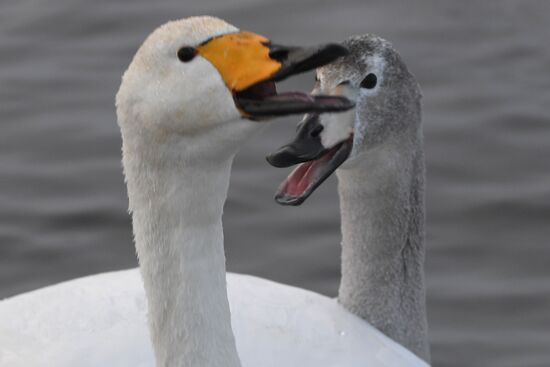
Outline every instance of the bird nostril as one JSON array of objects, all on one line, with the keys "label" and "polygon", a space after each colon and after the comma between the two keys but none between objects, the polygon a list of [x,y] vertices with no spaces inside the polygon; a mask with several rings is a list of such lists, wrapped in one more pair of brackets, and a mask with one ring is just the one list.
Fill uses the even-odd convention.
[{"label": "bird nostril", "polygon": [[315,138],[317,138],[323,130],[324,129],[323,125],[317,125],[310,133],[310,137]]},{"label": "bird nostril", "polygon": [[271,45],[269,55],[270,58],[277,61],[282,62],[288,58],[289,50],[289,49],[284,47],[273,45]]}]

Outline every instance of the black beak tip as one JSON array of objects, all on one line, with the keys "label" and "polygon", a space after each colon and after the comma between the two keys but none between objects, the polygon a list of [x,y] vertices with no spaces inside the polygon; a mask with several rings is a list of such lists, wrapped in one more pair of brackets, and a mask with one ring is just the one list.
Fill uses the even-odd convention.
[{"label": "black beak tip", "polygon": [[275,152],[268,155],[266,157],[267,162],[272,166],[278,168],[285,168],[297,164],[295,153],[290,151],[288,146],[284,146]]},{"label": "black beak tip", "polygon": [[281,168],[278,164],[275,153],[271,153],[273,154],[270,154],[265,157],[267,162],[272,166],[274,167]]},{"label": "black beak tip", "polygon": [[270,57],[280,62],[282,65],[281,69],[274,74],[271,79],[276,82],[285,79],[289,76],[312,70],[330,63],[339,58],[349,54],[349,50],[343,45],[336,43],[329,43],[311,47],[302,48],[300,47],[286,47],[272,44],[270,47]]},{"label": "black beak tip", "polygon": [[281,194],[276,194],[275,197],[275,201],[279,204],[285,206],[300,206],[307,198],[307,196],[302,196],[296,197],[288,196]]},{"label": "black beak tip", "polygon": [[323,48],[324,52],[334,57],[334,59],[341,57],[347,56],[350,52],[346,47],[340,44],[336,43],[332,43],[325,45]]}]

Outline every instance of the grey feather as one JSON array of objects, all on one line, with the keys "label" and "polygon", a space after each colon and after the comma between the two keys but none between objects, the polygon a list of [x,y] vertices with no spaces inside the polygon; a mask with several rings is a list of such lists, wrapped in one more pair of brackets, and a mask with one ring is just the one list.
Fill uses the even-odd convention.
[{"label": "grey feather", "polygon": [[382,60],[384,75],[378,75],[378,91],[370,96],[358,92],[356,112],[354,147],[350,158],[338,171],[342,226],[342,276],[338,298],[342,305],[409,349],[428,362],[430,358],[426,314],[424,270],[424,238],[425,206],[424,201],[425,169],[421,120],[420,88],[400,56],[387,41],[373,35],[354,36],[343,43],[351,50],[349,55],[318,70],[323,86],[335,86],[347,80],[358,89],[361,80]]}]

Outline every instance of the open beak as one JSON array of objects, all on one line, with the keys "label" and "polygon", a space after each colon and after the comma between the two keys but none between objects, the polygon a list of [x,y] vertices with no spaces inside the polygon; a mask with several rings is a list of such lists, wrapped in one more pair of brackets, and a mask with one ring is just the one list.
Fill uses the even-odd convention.
[{"label": "open beak", "polygon": [[299,164],[278,188],[275,199],[279,204],[296,206],[302,204],[350,155],[353,144],[353,134],[345,140],[330,148],[325,148],[322,143],[320,134],[323,129],[318,114],[309,114],[300,125],[295,140],[282,147],[276,152],[266,157],[267,161],[275,167],[287,167]]},{"label": "open beak", "polygon": [[338,44],[328,44],[307,48],[282,46],[273,44],[265,37],[249,32],[237,32],[216,37],[205,42],[197,48],[197,52],[212,63],[221,75],[227,87],[231,90],[237,107],[245,118],[258,119],[295,114],[314,112],[318,113],[343,111],[353,108],[354,103],[342,96],[311,95],[303,92],[290,92],[278,94],[276,90],[275,82],[280,81],[290,76],[311,70],[327,64],[338,58],[348,54],[348,49]]}]

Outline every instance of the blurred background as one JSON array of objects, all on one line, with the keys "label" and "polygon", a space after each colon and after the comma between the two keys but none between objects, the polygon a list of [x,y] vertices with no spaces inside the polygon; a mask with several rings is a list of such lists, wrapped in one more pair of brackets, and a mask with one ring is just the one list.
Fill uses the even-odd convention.
[{"label": "blurred background", "polygon": [[[0,13],[0,298],[89,274],[136,266],[120,160],[120,138],[115,116],[114,99],[121,76],[141,42],[157,26],[171,19],[204,14],[217,15],[241,28],[261,33],[280,43],[302,45],[342,40],[353,34],[375,33],[393,42],[419,80],[424,92],[424,124],[428,171],[427,279],[430,332],[434,366],[550,366],[550,357],[550,91],[549,2],[542,0],[424,1],[339,1],[207,0],[195,1],[49,0],[1,0]],[[275,189],[288,172],[267,166],[263,156],[292,137],[298,117],[277,120],[262,135],[248,143],[236,159],[225,215],[226,250],[229,269],[311,289],[335,297],[339,280],[339,212],[334,176],[300,208],[277,207],[272,198]],[[283,84],[282,89],[311,89],[314,77],[311,73]]]}]

